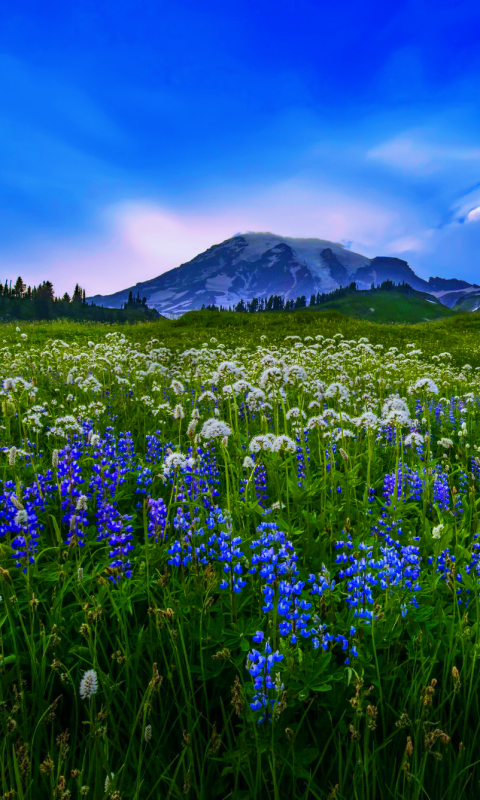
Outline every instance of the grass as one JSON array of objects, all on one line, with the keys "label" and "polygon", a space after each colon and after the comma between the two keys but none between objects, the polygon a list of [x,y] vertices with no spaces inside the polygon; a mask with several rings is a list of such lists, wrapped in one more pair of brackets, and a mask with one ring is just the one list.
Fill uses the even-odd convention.
[{"label": "grass", "polygon": [[[479,507],[478,427],[480,420],[480,321],[475,315],[456,315],[423,324],[383,325],[324,311],[314,314],[249,314],[192,312],[179,319],[123,326],[59,322],[0,327],[0,534],[0,796],[6,800],[199,798],[341,800],[452,800],[475,797],[479,789]],[[99,684],[91,696],[80,694],[81,679],[91,669]]]},{"label": "grass", "polygon": [[304,311],[339,311],[347,316],[379,323],[406,323],[411,324],[430,321],[453,316],[456,312],[439,303],[428,300],[419,292],[407,295],[401,292],[389,291],[358,291],[333,301],[327,302],[319,306],[307,307]]}]

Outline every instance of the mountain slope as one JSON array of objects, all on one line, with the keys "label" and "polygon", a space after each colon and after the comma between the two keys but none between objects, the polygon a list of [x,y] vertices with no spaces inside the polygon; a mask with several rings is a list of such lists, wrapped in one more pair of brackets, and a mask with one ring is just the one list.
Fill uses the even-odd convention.
[{"label": "mountain slope", "polygon": [[[97,295],[88,299],[99,305],[118,307],[126,301],[130,290],[147,298],[148,305],[167,315],[177,315],[206,305],[229,306],[254,297],[267,297],[272,294],[282,295],[286,300],[319,292],[328,292],[355,281],[361,290],[388,279],[398,282],[408,282],[415,290],[444,293],[453,287],[450,282],[437,286],[417,277],[406,262],[399,258],[379,257],[371,259],[346,249],[341,244],[314,238],[304,239],[283,237],[270,233],[250,233],[235,236],[211,247],[188,262],[153,279],[108,296]],[[467,284],[459,292],[469,291],[471,285]]]}]

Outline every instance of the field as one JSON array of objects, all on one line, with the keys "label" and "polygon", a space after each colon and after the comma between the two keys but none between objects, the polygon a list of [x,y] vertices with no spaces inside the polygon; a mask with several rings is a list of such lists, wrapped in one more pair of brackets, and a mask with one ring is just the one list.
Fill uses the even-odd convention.
[{"label": "field", "polygon": [[122,326],[61,322],[0,326],[0,358],[0,797],[4,800],[101,800],[211,800],[388,800],[454,800],[477,797],[480,790],[480,676],[479,672],[480,490],[480,318],[464,314],[418,325],[373,324],[328,311],[292,314],[189,313],[180,319]]}]

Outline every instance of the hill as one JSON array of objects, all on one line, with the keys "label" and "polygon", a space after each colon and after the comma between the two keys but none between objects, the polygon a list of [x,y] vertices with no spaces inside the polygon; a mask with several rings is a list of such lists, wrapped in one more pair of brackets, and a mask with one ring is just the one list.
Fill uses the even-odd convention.
[{"label": "hill", "polygon": [[314,312],[337,311],[347,316],[379,323],[416,323],[430,321],[450,316],[454,316],[456,312],[442,305],[436,298],[417,292],[409,294],[396,290],[391,291],[358,291],[337,299],[298,310],[302,312]]}]

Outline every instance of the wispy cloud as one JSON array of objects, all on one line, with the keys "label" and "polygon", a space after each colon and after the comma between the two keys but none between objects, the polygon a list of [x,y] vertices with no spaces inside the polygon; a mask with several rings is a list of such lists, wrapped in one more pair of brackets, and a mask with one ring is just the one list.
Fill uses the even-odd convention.
[{"label": "wispy cloud", "polygon": [[387,141],[368,150],[366,154],[366,159],[376,159],[395,169],[408,171],[417,175],[426,175],[444,169],[453,162],[480,162],[480,147],[472,147],[423,141],[424,135],[423,131],[413,131],[408,133],[403,133]]},{"label": "wispy cloud", "polygon": [[[113,204],[103,210],[95,222],[97,233],[93,236],[42,238],[31,242],[27,253],[24,248],[15,256],[0,260],[0,268],[12,276],[19,274],[33,284],[48,277],[60,292],[71,290],[71,283],[79,282],[86,287],[89,294],[114,292],[137,282],[150,279],[189,260],[212,245],[231,237],[239,230],[269,231],[291,237],[316,237],[339,242],[348,235],[350,248],[371,256],[382,250],[380,244],[407,232],[397,209],[365,202],[361,197],[341,195],[331,187],[316,187],[303,180],[288,180],[260,190],[252,188],[249,194],[243,189],[239,200],[202,207],[202,211],[173,209],[152,201],[139,199]],[[236,198],[235,190],[231,188],[227,197]]]}]

